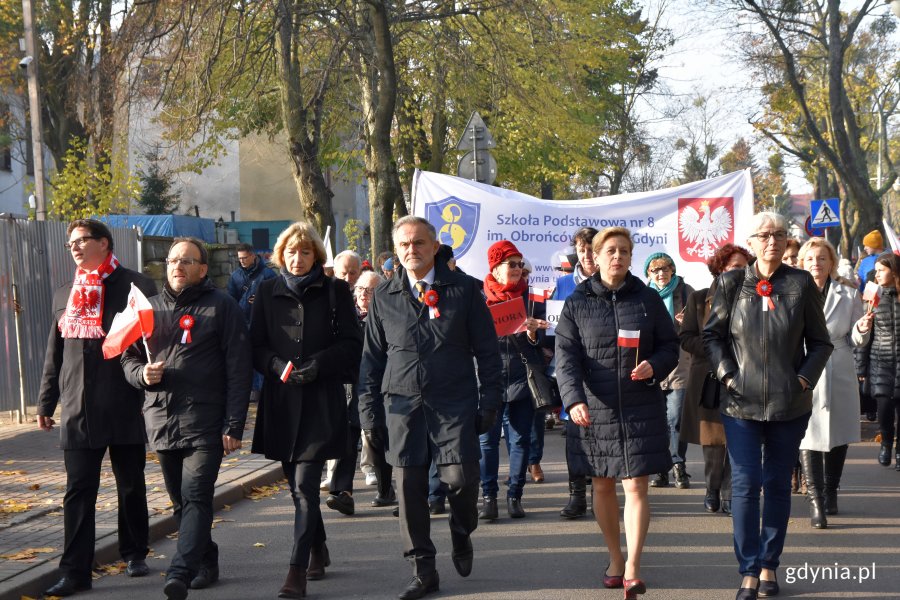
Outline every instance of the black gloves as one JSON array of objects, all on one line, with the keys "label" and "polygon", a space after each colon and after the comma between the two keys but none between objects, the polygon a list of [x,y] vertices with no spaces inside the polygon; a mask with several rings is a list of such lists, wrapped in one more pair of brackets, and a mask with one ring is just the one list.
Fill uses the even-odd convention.
[{"label": "black gloves", "polygon": [[313,382],[317,378],[319,370],[318,362],[314,359],[310,359],[301,364],[299,367],[295,368],[294,373],[298,373],[301,382],[305,384]]},{"label": "black gloves", "polygon": [[[276,356],[271,359],[270,366],[270,371],[274,376],[280,380],[285,369],[288,365],[288,362]],[[299,369],[294,367],[284,383],[292,385],[300,385],[303,381],[300,376]]]},{"label": "black gloves", "polygon": [[495,425],[497,417],[497,410],[479,410],[476,416],[476,431],[479,436],[486,433]]}]

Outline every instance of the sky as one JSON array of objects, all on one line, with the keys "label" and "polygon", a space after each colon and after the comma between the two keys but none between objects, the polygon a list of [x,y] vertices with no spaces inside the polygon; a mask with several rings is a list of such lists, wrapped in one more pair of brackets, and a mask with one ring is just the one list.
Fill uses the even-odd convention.
[{"label": "sky", "polygon": [[[741,135],[753,145],[757,164],[765,166],[770,145],[758,138],[748,122],[749,117],[760,110],[760,99],[742,64],[735,58],[734,33],[729,29],[730,19],[722,17],[718,11],[697,0],[649,0],[645,5],[644,16],[655,13],[661,2],[665,2],[663,24],[674,32],[677,41],[660,65],[660,78],[675,96],[689,97],[698,93],[711,94],[720,107],[717,136],[727,150]],[[785,157],[788,162],[787,177],[792,194],[812,193],[812,186],[803,178],[798,169],[790,164],[789,157]],[[855,0],[842,3],[851,7],[862,3]],[[879,13],[888,11],[885,5],[878,9]]]}]

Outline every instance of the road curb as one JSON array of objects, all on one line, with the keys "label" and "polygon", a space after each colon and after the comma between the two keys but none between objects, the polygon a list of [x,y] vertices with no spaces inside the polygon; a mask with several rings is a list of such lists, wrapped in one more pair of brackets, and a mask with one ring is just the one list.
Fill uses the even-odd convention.
[{"label": "road curb", "polygon": [[[237,479],[217,486],[213,501],[216,512],[227,504],[233,504],[243,499],[251,488],[271,484],[285,477],[279,463],[273,462]],[[43,591],[60,577],[57,567],[58,560],[54,558],[52,562],[46,562],[24,572],[4,582],[0,600],[20,600],[21,596],[40,597]],[[105,564],[119,560],[117,531],[97,537],[95,549],[95,564]],[[150,522],[149,542],[152,543],[176,531],[175,519],[172,514],[152,516]],[[151,577],[156,570],[151,563]],[[159,561],[166,565],[169,561]]]}]

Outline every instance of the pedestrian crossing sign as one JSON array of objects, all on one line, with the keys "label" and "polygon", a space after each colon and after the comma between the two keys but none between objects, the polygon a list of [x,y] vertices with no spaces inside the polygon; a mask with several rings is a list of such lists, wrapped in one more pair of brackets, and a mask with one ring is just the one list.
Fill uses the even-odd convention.
[{"label": "pedestrian crossing sign", "polygon": [[840,201],[837,197],[823,200],[810,200],[811,227],[815,228],[832,227],[840,226],[840,218],[839,205]]}]

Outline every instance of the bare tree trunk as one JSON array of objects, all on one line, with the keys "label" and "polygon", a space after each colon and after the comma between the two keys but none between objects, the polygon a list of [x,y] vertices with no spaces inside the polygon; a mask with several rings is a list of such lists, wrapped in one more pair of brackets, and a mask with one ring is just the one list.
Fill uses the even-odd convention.
[{"label": "bare tree trunk", "polygon": [[327,74],[313,95],[310,108],[305,105],[301,84],[299,59],[299,20],[294,10],[296,3],[292,0],[279,0],[276,9],[278,18],[277,25],[276,51],[283,125],[288,137],[289,150],[292,161],[292,172],[298,192],[304,218],[314,225],[322,235],[328,225],[334,229],[335,224],[331,201],[333,194],[327,187],[319,160],[319,153],[324,95],[327,88]]},{"label": "bare tree trunk", "polygon": [[387,0],[367,0],[359,5],[357,13],[359,32],[358,40],[360,44],[358,77],[362,95],[366,140],[366,174],[369,184],[368,188],[372,242],[372,256],[377,256],[380,252],[392,249],[391,232],[394,208],[401,215],[406,212],[397,166],[394,160],[391,145],[391,128],[393,121],[397,95],[397,81],[392,41],[389,23]]}]

